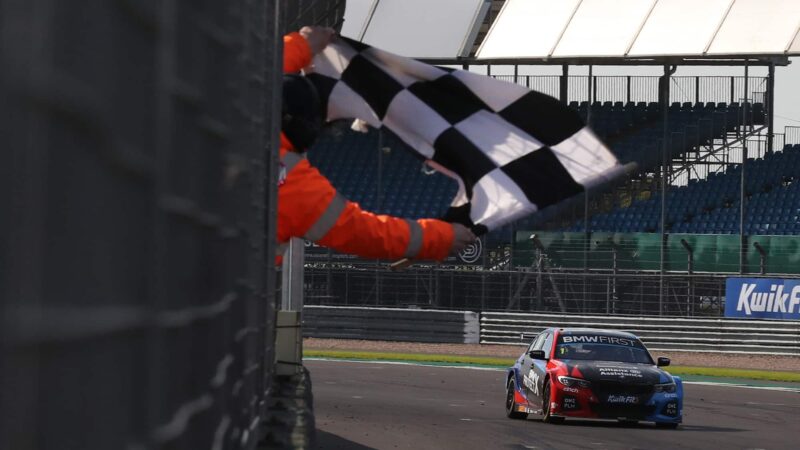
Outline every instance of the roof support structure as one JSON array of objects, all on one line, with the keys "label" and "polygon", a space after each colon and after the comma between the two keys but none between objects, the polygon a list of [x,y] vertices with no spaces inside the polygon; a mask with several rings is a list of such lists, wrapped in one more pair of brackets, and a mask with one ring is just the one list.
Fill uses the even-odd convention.
[{"label": "roof support structure", "polygon": [[776,66],[788,66],[790,62],[788,56],[752,55],[747,57],[733,56],[727,57],[699,58],[667,57],[653,58],[552,58],[545,59],[537,58],[505,58],[493,59],[461,58],[418,58],[423,62],[436,65],[552,65],[640,66],[659,66],[668,65],[691,66],[742,66],[746,64],[750,66],[762,66],[766,67],[772,64]]},{"label": "roof support structure", "polygon": [[666,221],[666,199],[668,183],[669,161],[669,144],[668,135],[669,131],[668,124],[670,89],[670,77],[676,72],[677,66],[664,65],[664,75],[661,77],[659,85],[659,100],[662,112],[662,117],[663,129],[661,147],[662,151],[661,178],[660,182],[661,194],[661,213],[659,230],[660,234],[660,274],[659,278],[660,282],[659,295],[659,315],[663,315],[664,310],[665,282],[664,283],[667,238]]}]

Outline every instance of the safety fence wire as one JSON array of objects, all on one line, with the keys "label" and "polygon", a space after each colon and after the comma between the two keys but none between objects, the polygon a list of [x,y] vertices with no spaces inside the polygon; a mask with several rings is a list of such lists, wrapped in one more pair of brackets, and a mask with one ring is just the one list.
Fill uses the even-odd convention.
[{"label": "safety fence wire", "polygon": [[266,51],[281,36],[275,32],[278,10],[265,0],[218,2],[49,1],[23,2],[4,0],[0,2],[3,134],[1,259],[2,337],[0,448],[81,449],[139,448],[198,449],[254,448],[273,363],[269,345],[274,339],[274,309],[265,292],[268,275],[265,220],[268,164],[268,142],[277,136],[265,127],[267,62],[279,60],[280,53]]}]

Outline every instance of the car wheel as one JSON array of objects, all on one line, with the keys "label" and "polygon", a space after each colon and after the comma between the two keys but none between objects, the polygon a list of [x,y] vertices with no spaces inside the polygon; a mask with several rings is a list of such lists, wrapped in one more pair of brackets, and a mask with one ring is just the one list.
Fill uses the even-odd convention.
[{"label": "car wheel", "polygon": [[542,411],[543,417],[542,421],[546,423],[558,424],[564,421],[564,417],[555,417],[551,415],[550,407],[551,405],[551,387],[552,381],[548,380],[544,385],[542,400]]},{"label": "car wheel", "polygon": [[656,422],[655,426],[659,428],[672,429],[677,429],[679,425],[679,423],[671,422]]},{"label": "car wheel", "polygon": [[517,411],[517,404],[515,401],[515,392],[516,390],[514,378],[513,377],[508,381],[507,388],[507,392],[505,408],[507,417],[514,419],[527,419],[528,414],[523,412]]}]

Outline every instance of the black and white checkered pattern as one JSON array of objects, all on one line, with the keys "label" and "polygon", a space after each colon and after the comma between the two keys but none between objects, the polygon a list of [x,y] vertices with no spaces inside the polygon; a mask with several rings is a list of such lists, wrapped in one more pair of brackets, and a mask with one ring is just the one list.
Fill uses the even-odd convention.
[{"label": "black and white checkered pattern", "polygon": [[466,224],[479,233],[488,231],[576,195],[593,186],[609,181],[623,172],[616,158],[583,123],[577,113],[553,98],[516,85],[466,71],[441,68],[379,50],[346,38],[338,38],[314,59],[313,79],[327,105],[328,120],[358,118],[375,127],[386,127],[427,160],[429,165],[457,180],[460,188],[444,219]]}]

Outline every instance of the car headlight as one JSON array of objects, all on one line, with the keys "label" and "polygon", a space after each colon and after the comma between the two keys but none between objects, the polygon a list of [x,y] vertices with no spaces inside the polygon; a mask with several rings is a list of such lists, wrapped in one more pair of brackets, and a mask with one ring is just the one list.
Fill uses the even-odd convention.
[{"label": "car headlight", "polygon": [[560,383],[565,386],[570,387],[578,387],[587,388],[592,384],[590,382],[583,379],[565,376],[558,376],[557,378]]},{"label": "car headlight", "polygon": [[672,393],[676,392],[677,388],[675,383],[673,382],[668,382],[670,383],[666,383],[656,384],[654,386],[654,391],[657,393]]}]

